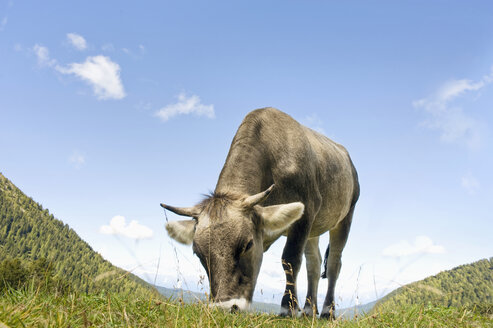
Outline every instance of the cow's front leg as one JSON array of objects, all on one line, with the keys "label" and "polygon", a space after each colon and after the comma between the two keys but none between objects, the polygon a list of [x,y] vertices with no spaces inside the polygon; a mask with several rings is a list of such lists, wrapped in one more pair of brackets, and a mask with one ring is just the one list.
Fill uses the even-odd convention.
[{"label": "cow's front leg", "polygon": [[299,272],[302,260],[303,251],[306,243],[309,229],[305,215],[290,228],[282,256],[282,264],[286,277],[286,288],[281,303],[281,316],[296,316],[296,315],[300,308],[298,301],[296,289],[296,279]]}]

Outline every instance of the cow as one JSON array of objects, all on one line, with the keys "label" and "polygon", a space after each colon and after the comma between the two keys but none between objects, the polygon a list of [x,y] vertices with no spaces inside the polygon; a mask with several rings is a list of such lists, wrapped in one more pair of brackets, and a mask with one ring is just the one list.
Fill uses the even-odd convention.
[{"label": "cow", "polygon": [[192,245],[193,251],[198,257],[208,276],[210,288],[210,295],[214,304],[232,311],[247,309],[251,303],[264,252],[281,236],[287,237],[282,256],[282,264],[286,277],[286,287],[282,298],[280,316],[295,316],[301,310],[297,294],[296,281],[304,253],[306,260],[308,287],[303,313],[309,316],[317,315],[317,293],[320,276],[322,259],[319,248],[319,236],[329,230],[330,240],[325,256],[324,276],[328,277],[328,289],[320,316],[326,318],[334,318],[334,290],[341,267],[341,255],[346,243],[356,202],[359,196],[359,185],[357,173],[348,153],[344,147],[323,135],[300,124],[287,114],[273,108],[263,108],[252,111],[244,118],[232,142],[214,192],[197,205],[190,207],[177,207],[161,204],[167,210],[193,219],[168,222],[166,228],[170,237],[183,244]]}]

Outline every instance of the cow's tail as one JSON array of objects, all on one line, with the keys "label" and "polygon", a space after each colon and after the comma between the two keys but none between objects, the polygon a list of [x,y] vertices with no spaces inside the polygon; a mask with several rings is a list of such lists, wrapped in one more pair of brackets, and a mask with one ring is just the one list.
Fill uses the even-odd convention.
[{"label": "cow's tail", "polygon": [[327,262],[329,254],[330,246],[330,242],[325,252],[323,265],[324,269],[323,273],[321,274],[321,278],[326,279],[327,277]]}]

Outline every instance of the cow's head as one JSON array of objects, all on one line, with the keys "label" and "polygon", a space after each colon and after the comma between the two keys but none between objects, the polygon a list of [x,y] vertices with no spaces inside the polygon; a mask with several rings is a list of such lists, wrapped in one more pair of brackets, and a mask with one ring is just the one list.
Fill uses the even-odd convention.
[{"label": "cow's head", "polygon": [[161,206],[177,214],[192,217],[192,220],[175,221],[167,224],[166,228],[170,237],[184,244],[192,245],[194,253],[198,256],[208,275],[213,301],[223,308],[234,310],[247,308],[251,302],[263,255],[263,238],[267,235],[278,235],[303,215],[304,205],[299,202],[264,207],[260,205],[268,196],[274,186],[272,186],[265,191],[258,194],[249,196],[228,194],[215,194],[209,197],[199,204],[190,208],[178,208],[162,204]]}]

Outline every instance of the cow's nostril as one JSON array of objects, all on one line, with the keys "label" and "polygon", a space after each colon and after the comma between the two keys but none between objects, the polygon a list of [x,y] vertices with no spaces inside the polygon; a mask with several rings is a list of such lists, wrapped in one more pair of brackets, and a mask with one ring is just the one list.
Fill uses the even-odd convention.
[{"label": "cow's nostril", "polygon": [[233,313],[234,313],[238,312],[239,308],[238,305],[234,304],[233,306],[232,304],[231,311]]}]

